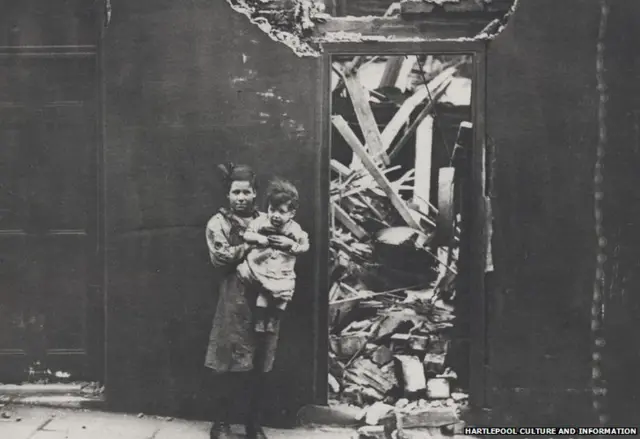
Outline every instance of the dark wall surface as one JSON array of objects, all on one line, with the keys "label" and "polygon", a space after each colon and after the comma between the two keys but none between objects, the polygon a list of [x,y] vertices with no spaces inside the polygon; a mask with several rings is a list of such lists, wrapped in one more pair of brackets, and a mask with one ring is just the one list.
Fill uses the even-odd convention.
[{"label": "dark wall surface", "polygon": [[[503,33],[489,45],[487,82],[487,130],[495,144],[493,200],[495,218],[494,257],[496,268],[494,287],[488,294],[490,307],[488,319],[489,363],[488,400],[495,418],[518,424],[525,422],[559,424],[597,422],[591,406],[591,345],[590,320],[597,251],[594,212],[594,171],[598,133],[598,92],[596,88],[596,48],[600,17],[600,3],[588,0],[556,1],[523,0]],[[605,163],[605,232],[610,239],[606,250],[612,262],[607,263],[605,304],[615,306],[606,314],[609,348],[604,358],[606,379],[610,380],[612,422],[623,420],[617,410],[632,401],[636,386],[630,381],[637,359],[637,342],[631,342],[630,330],[635,335],[629,312],[634,302],[627,293],[625,306],[614,298],[625,292],[621,280],[637,269],[638,253],[629,242],[638,238],[628,225],[626,238],[617,233],[619,225],[637,222],[637,178],[630,170],[637,162],[637,139],[633,139],[632,110],[638,106],[631,99],[637,86],[631,85],[634,70],[631,37],[637,33],[632,22],[638,11],[632,2],[612,2],[605,42],[606,81],[609,85],[608,124],[609,141]],[[621,274],[619,263],[626,267],[626,274]],[[627,251],[621,256],[620,243]]]},{"label": "dark wall surface", "polygon": [[[215,165],[229,161],[252,165],[260,175],[262,184],[273,174],[287,178],[299,187],[302,202],[297,221],[312,234],[315,220],[313,209],[315,171],[319,147],[314,140],[316,59],[299,59],[285,46],[275,43],[222,0],[132,2],[114,0],[112,21],[105,34],[107,226],[108,359],[107,364],[108,397],[116,407],[176,412],[185,415],[207,415],[206,403],[197,398],[203,389],[204,358],[210,325],[217,299],[217,279],[209,261],[204,232],[207,221],[226,201]],[[312,369],[312,251],[299,259],[299,289],[284,323],[273,382],[272,410],[281,413],[311,401]]]}]

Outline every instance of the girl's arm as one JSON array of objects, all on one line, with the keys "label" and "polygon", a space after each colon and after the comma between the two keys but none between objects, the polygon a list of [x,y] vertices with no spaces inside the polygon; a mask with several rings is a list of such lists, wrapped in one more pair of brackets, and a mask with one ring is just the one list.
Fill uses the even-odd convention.
[{"label": "girl's arm", "polygon": [[206,239],[209,250],[211,261],[214,266],[219,267],[232,264],[241,261],[245,255],[248,246],[244,243],[239,245],[234,246],[230,245],[227,237],[228,233],[225,221],[221,216],[214,216],[207,225],[206,232]]},{"label": "girl's arm", "polygon": [[269,242],[267,237],[259,233],[260,222],[258,218],[249,224],[243,236],[244,241],[249,244],[260,245],[267,246]]},{"label": "girl's arm", "polygon": [[267,237],[255,232],[246,231],[243,236],[244,241],[249,244],[264,245],[268,245],[269,242]]}]

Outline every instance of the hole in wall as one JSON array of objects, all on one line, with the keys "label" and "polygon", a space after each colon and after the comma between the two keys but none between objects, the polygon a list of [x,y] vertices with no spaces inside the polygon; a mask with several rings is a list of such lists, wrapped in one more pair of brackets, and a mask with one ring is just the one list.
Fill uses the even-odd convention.
[{"label": "hole in wall", "polygon": [[373,54],[362,55],[333,55],[331,87],[331,166],[329,240],[329,403],[333,406],[354,405],[364,409],[369,416],[387,417],[395,405],[409,419],[426,410],[439,410],[456,420],[458,410],[467,407],[470,341],[468,315],[470,292],[460,280],[466,276],[459,261],[469,256],[463,241],[469,237],[462,232],[466,226],[469,173],[464,157],[472,150],[474,55],[470,53],[433,53]]},{"label": "hole in wall", "polygon": [[438,36],[438,31],[433,29],[433,24],[438,22],[438,27],[445,28],[449,22],[453,25],[468,24],[468,33],[458,35],[458,39],[492,39],[503,30],[509,18],[516,8],[519,0],[294,0],[226,0],[235,11],[244,15],[275,41],[285,44],[300,56],[319,56],[324,42],[357,42],[369,40],[389,39],[396,41],[404,39],[423,41],[455,39],[445,32]]}]

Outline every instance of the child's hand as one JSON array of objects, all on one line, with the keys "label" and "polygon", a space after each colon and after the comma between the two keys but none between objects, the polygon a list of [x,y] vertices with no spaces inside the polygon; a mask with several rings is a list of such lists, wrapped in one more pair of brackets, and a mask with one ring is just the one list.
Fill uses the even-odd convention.
[{"label": "child's hand", "polygon": [[291,239],[281,235],[275,235],[268,237],[269,244],[277,249],[284,250],[289,250],[294,246],[296,242]]},{"label": "child's hand", "polygon": [[269,226],[264,226],[260,228],[259,233],[270,235],[271,234],[275,234],[276,232],[276,228],[271,225],[267,225]]},{"label": "child's hand", "polygon": [[270,241],[267,236],[263,236],[261,235],[256,239],[258,240],[258,244],[264,246],[268,246],[270,243]]}]

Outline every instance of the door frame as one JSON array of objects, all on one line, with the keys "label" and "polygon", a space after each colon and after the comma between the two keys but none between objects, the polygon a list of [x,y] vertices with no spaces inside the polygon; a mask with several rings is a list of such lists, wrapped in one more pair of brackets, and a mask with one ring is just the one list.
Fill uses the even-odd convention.
[{"label": "door frame", "polygon": [[337,43],[323,44],[323,53],[317,60],[317,95],[315,137],[318,141],[316,152],[315,210],[319,215],[314,229],[315,251],[314,286],[315,284],[313,327],[315,355],[312,386],[315,404],[327,405],[329,333],[328,321],[329,303],[329,254],[330,212],[329,207],[331,132],[330,112],[331,106],[331,56],[336,55],[357,55],[374,54],[396,55],[433,53],[466,54],[474,55],[474,74],[472,86],[472,121],[474,128],[474,142],[470,157],[470,188],[464,223],[462,242],[468,243],[467,258],[461,258],[460,270],[467,274],[462,279],[462,288],[470,294],[469,309],[482,312],[469,312],[470,359],[469,372],[470,404],[476,409],[484,408],[487,403],[487,380],[488,364],[487,333],[487,303],[485,287],[486,239],[485,218],[486,172],[485,164],[486,146],[486,63],[487,43],[483,41],[377,41],[353,43]]}]

